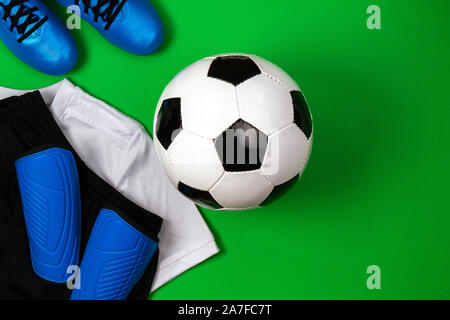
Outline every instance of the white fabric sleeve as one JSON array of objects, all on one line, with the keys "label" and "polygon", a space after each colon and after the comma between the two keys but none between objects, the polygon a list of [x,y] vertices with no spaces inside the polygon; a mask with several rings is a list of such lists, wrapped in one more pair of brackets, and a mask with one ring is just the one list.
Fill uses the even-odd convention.
[{"label": "white fabric sleeve", "polygon": [[118,185],[119,190],[129,194],[129,198],[141,206],[163,217],[164,221],[160,235],[160,260],[152,290],[156,289],[185,271],[218,252],[214,237],[194,204],[175,189],[163,171],[156,154],[152,140],[145,130],[141,128],[140,143],[141,147],[132,166],[130,166],[129,171],[123,173]]},{"label": "white fabric sleeve", "polygon": [[96,173],[128,198],[140,206],[158,215],[164,219],[160,235],[160,252],[158,269],[152,287],[152,291],[156,289],[219,251],[212,234],[195,205],[175,189],[164,172],[155,151],[152,139],[141,124],[101,101],[87,94],[68,82],[61,86],[50,107],[51,111],[65,135],[84,162]]},{"label": "white fabric sleeve", "polygon": [[[219,251],[212,234],[195,205],[175,189],[163,171],[155,152],[152,139],[141,124],[101,101],[87,94],[66,79],[52,86],[40,90],[44,100],[64,134],[78,154],[89,168],[128,198],[144,208],[162,217],[164,221],[160,235],[160,250],[159,265],[151,291],[156,289]],[[23,91],[0,87],[0,98],[23,94],[28,91]]]}]

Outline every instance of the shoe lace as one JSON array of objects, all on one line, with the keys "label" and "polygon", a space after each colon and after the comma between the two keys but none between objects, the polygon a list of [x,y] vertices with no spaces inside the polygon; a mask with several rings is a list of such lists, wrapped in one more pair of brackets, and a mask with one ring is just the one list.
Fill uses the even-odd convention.
[{"label": "shoe lace", "polygon": [[[4,8],[4,13],[2,19],[7,22],[8,17],[11,22],[10,31],[12,32],[15,27],[22,36],[17,40],[19,43],[26,39],[48,20],[48,17],[46,16],[41,19],[33,13],[39,9],[36,6],[30,7],[25,4],[28,0],[12,0],[6,5],[0,3],[0,6]],[[13,9],[18,6],[19,7],[13,15]],[[35,25],[30,28],[27,32],[27,28],[33,24]]]},{"label": "shoe lace", "polygon": [[79,6],[80,2],[84,5],[84,13],[89,14],[89,9],[91,10],[94,16],[94,21],[97,22],[99,21],[99,17],[103,22],[106,22],[105,30],[108,30],[125,4],[127,0],[75,0],[75,4]]}]

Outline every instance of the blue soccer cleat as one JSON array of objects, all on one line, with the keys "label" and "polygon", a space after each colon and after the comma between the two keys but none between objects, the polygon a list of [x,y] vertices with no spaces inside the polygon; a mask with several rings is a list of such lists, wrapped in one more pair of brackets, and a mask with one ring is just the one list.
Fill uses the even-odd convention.
[{"label": "blue soccer cleat", "polygon": [[75,66],[78,56],[75,43],[71,35],[66,27],[60,19],[44,4],[38,0],[0,0],[0,40],[21,60],[32,67],[42,72],[52,75],[62,75],[68,72]]},{"label": "blue soccer cleat", "polygon": [[56,0],[67,8],[74,5],[80,7],[80,16],[97,30],[103,37],[116,46],[131,53],[139,55],[149,55],[159,48],[163,40],[163,36],[164,32],[161,20],[157,12],[148,0]]}]

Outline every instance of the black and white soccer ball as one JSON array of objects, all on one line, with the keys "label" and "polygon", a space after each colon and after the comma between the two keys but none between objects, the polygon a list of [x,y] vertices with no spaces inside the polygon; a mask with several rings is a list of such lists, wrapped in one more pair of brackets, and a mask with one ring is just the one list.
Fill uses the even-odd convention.
[{"label": "black and white soccer ball", "polygon": [[155,116],[154,127],[155,144],[158,156],[168,176],[178,190],[201,206],[221,210],[232,210],[247,209],[266,205],[288,189],[298,180],[304,169],[309,158],[312,144],[313,128],[311,114],[305,98],[297,84],[283,70],[258,56],[239,54],[225,54],[202,59],[191,65],[179,73],[166,87],[159,101]]}]

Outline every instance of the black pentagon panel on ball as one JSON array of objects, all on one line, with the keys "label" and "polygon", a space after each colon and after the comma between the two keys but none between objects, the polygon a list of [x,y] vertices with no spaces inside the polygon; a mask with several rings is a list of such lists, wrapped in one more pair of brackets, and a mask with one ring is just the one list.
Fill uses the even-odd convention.
[{"label": "black pentagon panel on ball", "polygon": [[163,101],[161,107],[157,116],[156,129],[156,135],[163,147],[167,150],[173,140],[180,131],[182,127],[181,110],[181,98],[172,98]]},{"label": "black pentagon panel on ball", "polygon": [[268,137],[262,132],[245,121],[240,119],[227,129],[218,137],[214,140],[215,146],[224,169],[229,172],[238,172],[251,171],[260,169],[265,156],[268,142]]},{"label": "black pentagon panel on ball", "polygon": [[248,57],[244,56],[235,55],[233,56],[224,56],[218,57],[213,61],[211,65],[208,73],[208,77],[214,78],[225,81],[232,84],[236,86],[257,75],[262,73],[261,71],[255,62]]},{"label": "black pentagon panel on ball", "polygon": [[297,183],[299,179],[299,175],[296,175],[295,177],[280,185],[274,187],[273,191],[271,193],[263,202],[260,206],[266,206],[273,202],[279,198],[287,192]]},{"label": "black pentagon panel on ball", "polygon": [[308,105],[304,96],[302,92],[298,91],[292,91],[291,94],[293,102],[294,110],[294,122],[302,131],[309,140],[312,132],[312,117]]},{"label": "black pentagon panel on ball", "polygon": [[219,209],[224,208],[220,205],[219,205],[208,191],[204,191],[196,189],[185,184],[181,182],[179,182],[178,186],[178,190],[186,196],[192,200],[196,202],[201,205],[205,205],[215,209]]}]

